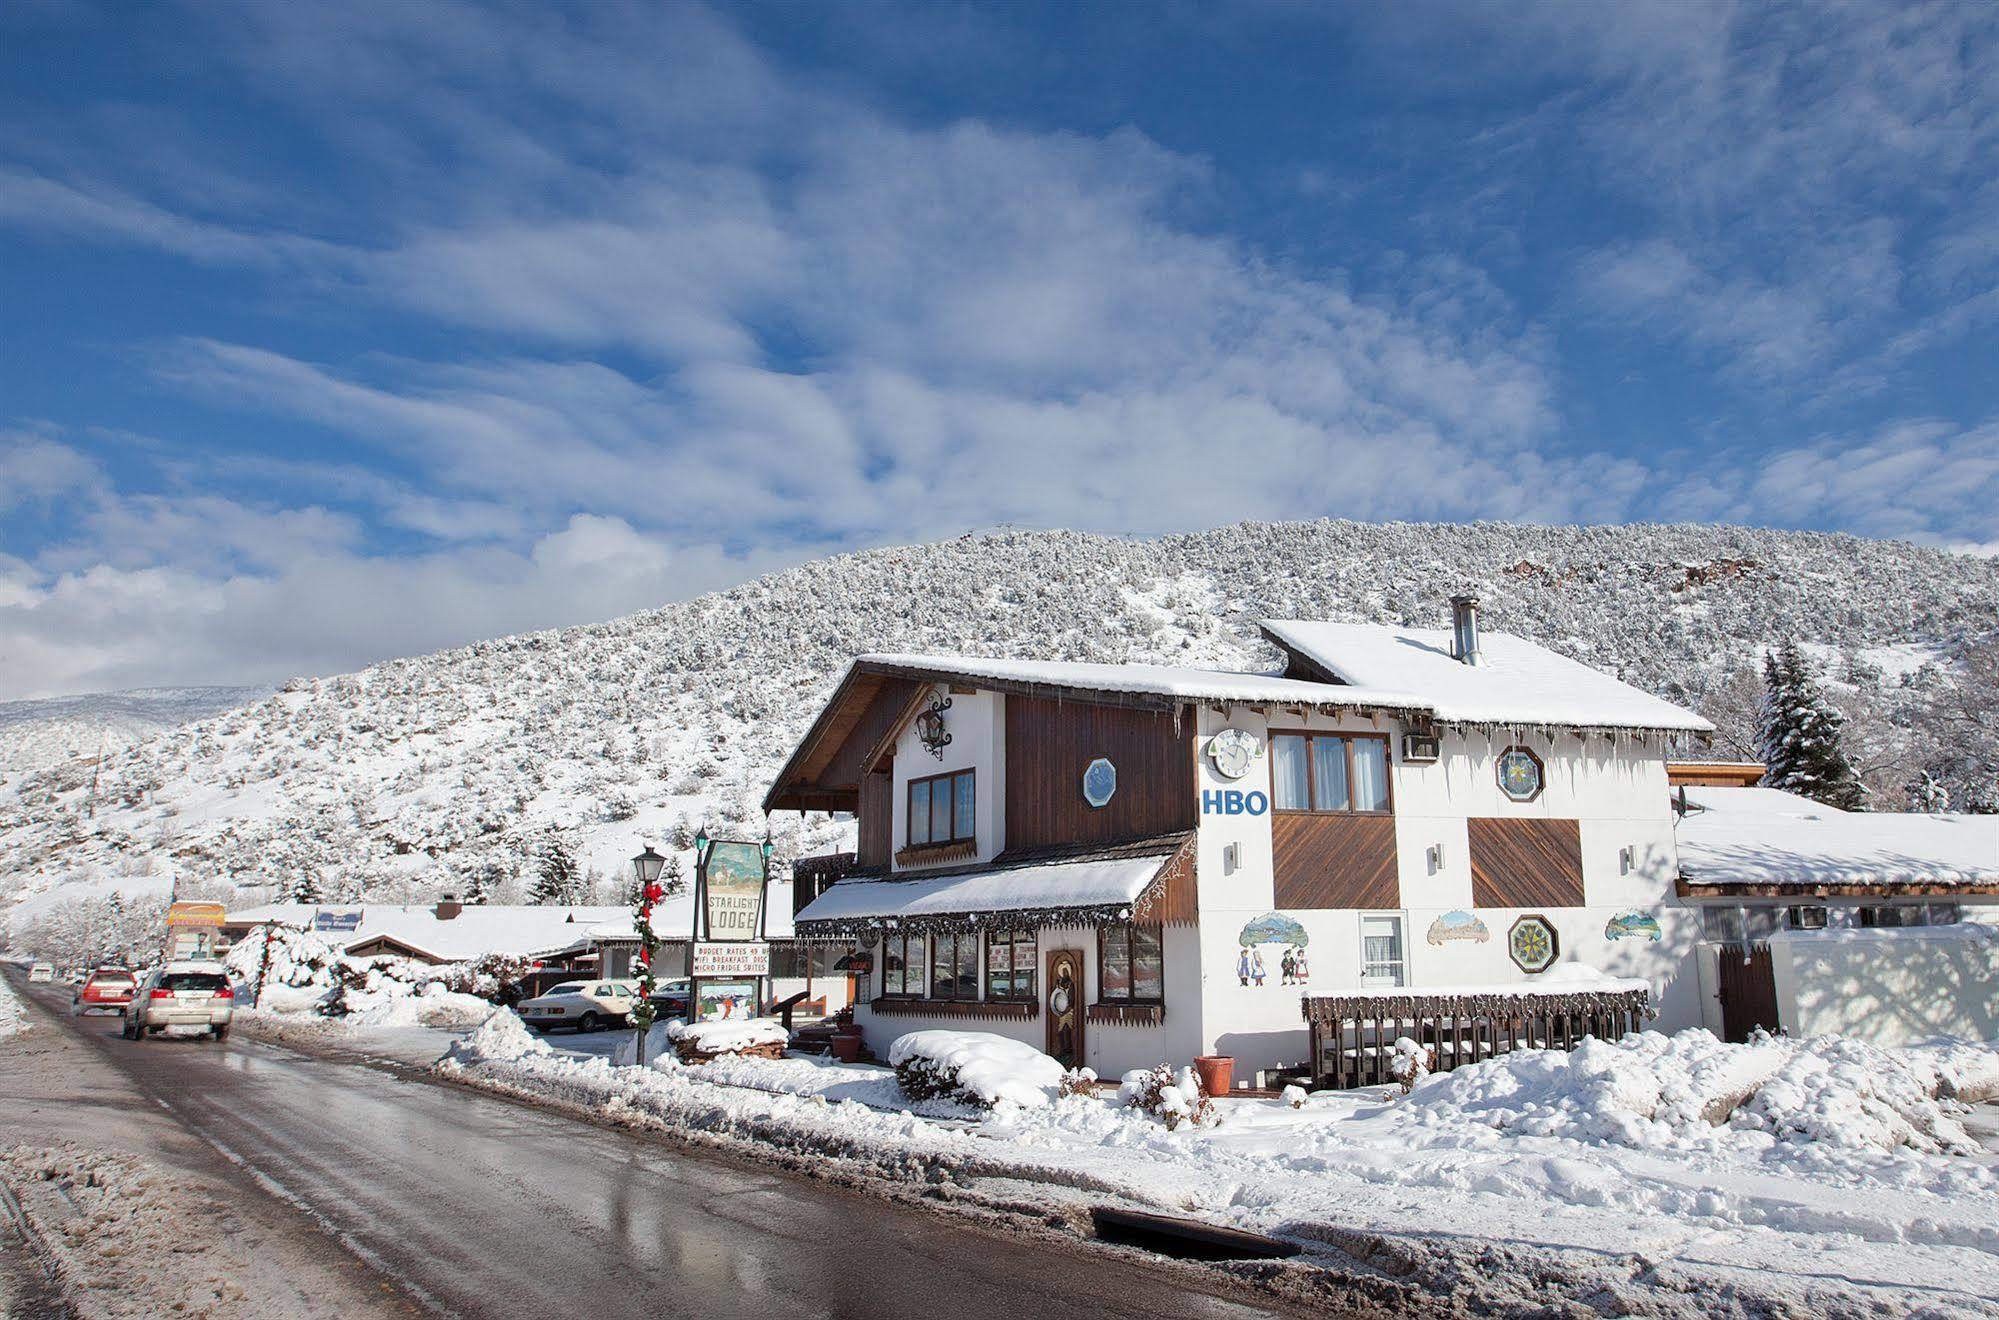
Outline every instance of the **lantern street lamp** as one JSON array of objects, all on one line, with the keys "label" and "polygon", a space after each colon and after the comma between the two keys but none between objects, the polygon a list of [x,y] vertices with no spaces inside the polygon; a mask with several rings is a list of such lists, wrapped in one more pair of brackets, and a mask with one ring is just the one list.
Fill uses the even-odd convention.
[{"label": "lantern street lamp", "polygon": [[705,825],[697,831],[694,843],[696,855],[697,865],[704,861],[707,850],[708,838],[706,834]]},{"label": "lantern street lamp", "polygon": [[643,852],[632,859],[635,875],[641,890],[657,881],[661,873],[666,859],[655,851],[648,845]]},{"label": "lantern street lamp", "polygon": [[655,1017],[652,996],[655,986],[652,959],[659,944],[651,926],[653,905],[663,895],[658,883],[665,860],[648,845],[632,861],[637,882],[635,898],[634,924],[639,940],[637,981],[639,988],[638,1002],[632,1007],[631,1018],[636,1031],[635,1058],[640,1067],[645,1066],[645,1039]]},{"label": "lantern street lamp", "polygon": [[767,827],[766,835],[761,844],[761,850],[764,861],[767,867],[774,850],[774,844],[771,832]]}]

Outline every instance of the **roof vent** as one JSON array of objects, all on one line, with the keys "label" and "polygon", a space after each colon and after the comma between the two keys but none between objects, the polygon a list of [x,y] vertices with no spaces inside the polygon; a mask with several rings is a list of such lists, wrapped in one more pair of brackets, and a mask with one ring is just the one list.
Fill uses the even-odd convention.
[{"label": "roof vent", "polygon": [[1478,598],[1469,594],[1462,594],[1451,597],[1452,615],[1452,657],[1467,665],[1478,665],[1480,661],[1478,622]]},{"label": "roof vent", "polygon": [[436,905],[434,912],[435,918],[440,921],[453,919],[459,916],[462,910],[462,905],[453,895],[446,895]]}]

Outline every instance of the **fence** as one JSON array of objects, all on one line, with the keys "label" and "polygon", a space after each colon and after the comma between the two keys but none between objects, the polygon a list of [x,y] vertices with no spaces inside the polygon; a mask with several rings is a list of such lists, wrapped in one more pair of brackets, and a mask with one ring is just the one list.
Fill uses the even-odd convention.
[{"label": "fence", "polygon": [[1613,1040],[1638,1029],[1654,1014],[1646,987],[1607,990],[1435,992],[1371,992],[1304,998],[1303,1014],[1310,1027],[1315,1085],[1326,1088],[1347,1089],[1395,1082],[1390,1066],[1396,1040],[1406,1037],[1429,1049],[1432,1071],[1443,1071],[1524,1048],[1570,1048],[1587,1036]]}]

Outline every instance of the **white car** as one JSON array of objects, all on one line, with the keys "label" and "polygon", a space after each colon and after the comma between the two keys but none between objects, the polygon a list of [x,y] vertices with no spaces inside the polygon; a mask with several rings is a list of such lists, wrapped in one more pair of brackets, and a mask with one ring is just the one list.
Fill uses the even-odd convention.
[{"label": "white car", "polygon": [[28,979],[31,984],[38,983],[51,983],[54,979],[54,967],[48,962],[38,962],[33,964],[29,972]]},{"label": "white car", "polygon": [[566,1026],[584,1032],[625,1025],[637,1001],[638,989],[636,981],[617,980],[613,981],[576,981],[557,984],[541,995],[522,1001],[515,1009],[527,1025],[544,1031]]},{"label": "white car", "polygon": [[125,1020],[121,1033],[126,1039],[139,1040],[171,1028],[204,1030],[216,1040],[226,1039],[233,1016],[234,994],[224,963],[208,960],[172,961],[142,977],[124,1011]]}]

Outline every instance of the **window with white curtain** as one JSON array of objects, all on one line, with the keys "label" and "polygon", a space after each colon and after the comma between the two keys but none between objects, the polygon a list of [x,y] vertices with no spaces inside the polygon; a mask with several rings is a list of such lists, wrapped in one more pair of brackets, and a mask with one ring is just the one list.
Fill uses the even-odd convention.
[{"label": "window with white curtain", "polygon": [[1407,984],[1402,915],[1398,914],[1369,914],[1361,918],[1362,957],[1361,982],[1362,988],[1384,988],[1401,987]]}]

